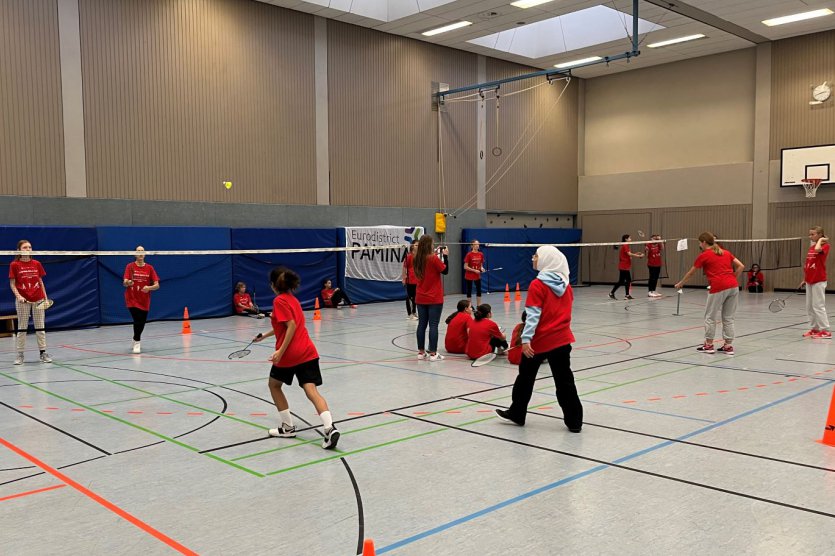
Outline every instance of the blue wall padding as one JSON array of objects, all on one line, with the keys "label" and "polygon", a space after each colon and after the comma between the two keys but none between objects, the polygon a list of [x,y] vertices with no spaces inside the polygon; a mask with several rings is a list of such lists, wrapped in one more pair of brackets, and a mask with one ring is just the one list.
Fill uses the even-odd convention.
[{"label": "blue wall padding", "polygon": [[[518,281],[521,288],[526,290],[537,273],[532,267],[531,259],[537,247],[521,248],[486,247],[482,245],[482,249],[485,255],[485,268],[501,268],[503,269],[484,274],[482,280],[482,288],[489,287],[489,291],[503,291],[506,284],[510,285],[511,290],[515,290],[515,285]],[[503,244],[555,244],[576,243],[580,241],[582,236],[582,229],[547,229],[543,228],[527,229],[479,228],[479,229],[462,229],[462,243],[468,243],[476,238],[482,244],[488,243]],[[569,263],[571,284],[576,284],[579,277],[579,248],[561,248]],[[462,252],[469,252],[469,246],[462,246]]]},{"label": "blue wall padding", "polygon": [[[190,316],[195,318],[225,316],[231,314],[232,300],[232,255],[194,255],[190,256],[150,256],[145,260],[153,266],[160,278],[160,289],[152,293],[149,320],[182,319],[184,307],[188,307]],[[97,227],[99,251],[132,250],[140,244],[147,250],[230,250],[230,229],[206,227]],[[122,280],[125,266],[134,259],[129,256],[119,257],[102,257],[99,263],[99,280],[102,323],[124,323],[132,321],[125,304]]]},{"label": "blue wall padding", "polygon": [[[234,283],[241,281],[245,282],[249,292],[255,291],[254,301],[264,310],[271,310],[274,295],[269,286],[269,274],[274,267],[282,265],[291,268],[301,276],[301,285],[295,294],[305,309],[312,308],[324,280],[331,279],[335,287],[338,283],[338,257],[336,252],[316,252],[311,253],[240,255],[233,255],[233,278],[228,288],[228,315],[232,310],[232,296]],[[337,229],[332,228],[320,229],[253,229],[235,229],[231,230],[232,250],[314,248],[337,247]]]},{"label": "blue wall padding", "polygon": [[[37,256],[47,274],[43,281],[47,294],[56,304],[46,312],[46,328],[74,327],[96,325],[100,320],[96,257],[77,257]],[[31,242],[34,250],[88,251],[98,250],[95,228],[36,226],[1,226],[0,231],[0,244],[3,250],[15,250],[19,239],[26,239]],[[0,288],[0,315],[15,315],[14,297],[6,280],[6,285]],[[10,258],[4,258],[0,265],[4,280],[8,277]]]}]

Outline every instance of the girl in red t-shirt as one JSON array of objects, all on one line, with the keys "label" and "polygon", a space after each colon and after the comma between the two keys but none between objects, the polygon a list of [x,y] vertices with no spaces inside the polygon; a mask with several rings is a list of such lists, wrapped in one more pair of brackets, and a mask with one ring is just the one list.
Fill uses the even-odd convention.
[{"label": "girl in red t-shirt", "polygon": [[332,280],[328,279],[323,282],[319,297],[320,303],[323,308],[327,307],[341,309],[341,305],[344,301],[344,304],[356,309],[356,304],[352,304],[346,293],[339,288],[332,288]]},{"label": "girl in red t-shirt", "polygon": [[[715,236],[709,232],[704,232],[698,238],[702,252],[696,259],[692,267],[675,286],[678,291],[699,268],[703,269],[709,284],[709,292],[705,310],[705,342],[696,350],[704,353],[713,353],[718,351],[727,355],[734,355],[733,340],[735,335],[734,322],[739,296],[739,277],[744,269],[744,265],[728,251],[721,248],[715,241]],[[724,345],[720,348],[714,349],[714,341],[717,320],[721,312],[722,330]]]},{"label": "girl in red t-shirt", "polygon": [[472,320],[472,307],[470,301],[465,299],[458,302],[457,307],[457,311],[449,316],[445,321],[448,326],[445,338],[445,348],[448,353],[461,354],[465,353],[467,344],[468,334],[468,327]]},{"label": "girl in red t-shirt", "polygon": [[521,323],[517,324],[512,331],[510,345],[507,354],[508,362],[517,366],[521,363],[522,355],[521,347],[522,343],[521,336],[526,322],[527,312],[523,309],[521,316]]},{"label": "girl in red t-shirt", "polygon": [[508,345],[505,335],[501,331],[496,323],[491,319],[492,315],[492,307],[488,304],[482,304],[477,307],[474,313],[475,320],[469,323],[468,334],[468,338],[466,346],[466,353],[469,358],[473,360],[496,350],[501,356],[507,349]]},{"label": "girl in red t-shirt", "polygon": [[645,247],[645,254],[647,261],[647,265],[649,273],[648,290],[648,297],[662,297],[662,294],[658,293],[656,289],[662,266],[662,256],[664,244],[660,242],[661,238],[660,234],[653,234],[650,239],[658,243],[648,243]]},{"label": "girl in red t-shirt", "polygon": [[414,272],[413,262],[417,247],[418,240],[412,240],[409,252],[404,260],[401,280],[406,290],[406,298],[407,320],[418,320],[415,300],[417,283],[417,279]]},{"label": "girl in red t-shirt", "polygon": [[582,427],[583,411],[570,366],[571,343],[575,340],[570,328],[573,293],[569,283],[569,267],[566,258],[555,246],[543,246],[538,248],[532,260],[534,269],[539,271],[537,277],[530,283],[525,304],[527,316],[521,337],[523,354],[512,393],[512,405],[506,410],[499,409],[495,412],[502,421],[521,426],[525,424],[528,404],[531,397],[540,365],[547,359],[556,385],[556,396],[563,413],[564,423],[571,432],[579,433]]},{"label": "girl in red t-shirt", "polygon": [[471,251],[464,257],[464,276],[466,288],[466,297],[472,303],[472,290],[474,283],[476,287],[477,306],[481,305],[482,286],[481,281],[481,274],[484,270],[484,253],[480,252],[480,244],[478,240],[472,240],[470,247]]},{"label": "girl in red t-shirt", "polygon": [[24,239],[17,242],[17,248],[22,254],[14,256],[14,261],[10,263],[9,274],[10,286],[15,298],[17,318],[16,349],[15,365],[23,364],[26,339],[29,324],[30,312],[34,323],[37,341],[40,353],[40,362],[51,364],[52,360],[47,352],[45,328],[45,308],[40,302],[47,299],[45,288],[42,278],[47,274],[40,262],[32,258],[26,253],[32,251],[31,243]]},{"label": "girl in red t-shirt", "polygon": [[250,316],[260,319],[266,317],[253,302],[250,295],[246,290],[246,284],[242,282],[238,282],[235,286],[233,298],[233,303],[236,314],[242,316]]},{"label": "girl in red t-shirt", "polygon": [[429,329],[429,361],[441,361],[444,357],[437,352],[438,334],[438,325],[442,314],[444,299],[443,283],[441,276],[448,274],[448,248],[441,247],[438,255],[434,255],[434,245],[432,237],[427,234],[420,238],[413,263],[414,270],[418,281],[416,292],[416,303],[419,320],[416,334],[418,349],[418,360],[424,360],[428,356],[425,347],[427,325]]},{"label": "girl in red t-shirt", "polygon": [[750,293],[763,293],[764,281],[764,276],[758,264],[753,264],[750,271],[747,274],[747,288]]},{"label": "girl in red t-shirt", "polygon": [[145,262],[145,249],[142,245],[136,247],[135,261],[128,264],[125,269],[123,276],[123,285],[126,289],[125,294],[126,305],[132,317],[134,331],[132,352],[136,354],[141,353],[140,339],[146,324],[150,306],[150,292],[160,289],[159,278],[154,268],[149,264]]},{"label": "girl in red t-shirt", "polygon": [[800,286],[806,285],[806,306],[811,324],[811,329],[802,335],[805,337],[810,337],[818,339],[832,339],[827,311],[825,295],[827,284],[826,261],[830,248],[829,239],[825,236],[823,228],[819,226],[813,226],[809,231],[810,248],[807,254],[804,270],[804,280]]},{"label": "girl in red t-shirt", "polygon": [[[625,299],[632,300],[631,291],[631,257],[643,258],[645,254],[641,253],[631,252],[627,243],[621,243],[619,250],[619,262],[618,266],[619,272],[619,277],[617,282],[613,287],[609,295],[609,299],[616,299],[615,294],[618,288],[623,284],[626,294]],[[629,234],[623,234],[620,242],[631,242],[632,240]]]},{"label": "girl in red t-shirt", "polygon": [[322,445],[323,449],[335,449],[340,436],[339,432],[335,426],[327,402],[318,391],[317,386],[323,385],[319,364],[319,355],[305,327],[305,318],[300,304],[294,294],[300,283],[300,277],[296,272],[285,267],[277,267],[272,270],[269,278],[271,287],[276,294],[271,317],[272,330],[256,336],[252,342],[258,342],[271,336],[276,336],[275,349],[269,359],[272,363],[268,383],[271,395],[280,417],[279,427],[267,430],[272,437],[292,438],[297,435],[287,399],[281,388],[284,384],[291,385],[295,377],[322,420],[324,431],[324,437]]}]

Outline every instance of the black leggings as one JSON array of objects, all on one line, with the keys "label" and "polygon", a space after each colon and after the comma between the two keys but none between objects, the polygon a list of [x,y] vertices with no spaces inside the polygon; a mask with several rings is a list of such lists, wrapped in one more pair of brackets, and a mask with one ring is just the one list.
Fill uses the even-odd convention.
[{"label": "black leggings", "polygon": [[490,344],[493,349],[491,350],[494,351],[497,349],[508,350],[508,342],[500,338],[494,337],[490,337]]},{"label": "black leggings", "polygon": [[648,266],[649,274],[648,290],[651,292],[655,291],[657,286],[659,276],[660,276],[661,267],[652,266]]},{"label": "black leggings", "polygon": [[763,289],[762,285],[751,285],[753,286],[748,286],[748,291],[751,293],[763,293]]},{"label": "black leggings", "polygon": [[147,320],[148,312],[135,307],[128,307],[133,319],[133,326],[134,330],[133,341],[139,342],[141,338],[141,335],[144,330]]},{"label": "black leggings", "polygon": [[417,314],[415,299],[416,295],[416,284],[406,284],[405,286],[407,295],[406,300],[407,315]]},{"label": "black leggings", "polygon": [[352,304],[346,293],[342,289],[337,289],[331,298],[331,302],[333,307],[337,307],[343,300],[347,306]]},{"label": "black leggings", "polygon": [[466,286],[466,296],[469,300],[472,296],[472,292],[473,284],[476,284],[477,297],[482,297],[482,285],[481,278],[477,280],[465,280]]},{"label": "black leggings", "polygon": [[540,365],[547,359],[551,370],[556,388],[556,396],[563,413],[564,424],[570,429],[578,429],[582,427],[583,411],[570,366],[570,359],[571,345],[567,344],[545,353],[537,353],[531,358],[522,355],[517,377],[512,390],[512,403],[508,411],[513,421],[522,424],[526,422],[527,408],[531,398]]},{"label": "black leggings", "polygon": [[629,270],[619,270],[619,278],[617,283],[616,283],[611,291],[611,294],[614,294],[621,285],[625,285],[626,295],[630,295],[631,285],[631,274]]}]

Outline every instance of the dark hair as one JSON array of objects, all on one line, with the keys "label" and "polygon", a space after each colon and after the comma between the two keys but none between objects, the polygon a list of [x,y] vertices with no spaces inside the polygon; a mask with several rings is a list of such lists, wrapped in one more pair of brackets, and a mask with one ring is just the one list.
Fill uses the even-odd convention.
[{"label": "dark hair", "polygon": [[270,273],[270,283],[274,290],[280,293],[291,292],[296,290],[300,283],[300,278],[298,274],[292,270],[282,266],[280,266],[273,269]]},{"label": "dark hair", "polygon": [[457,311],[449,315],[446,320],[445,319],[446,324],[450,324],[453,319],[460,313],[464,312],[471,304],[470,300],[465,299],[461,299],[457,304]]},{"label": "dark hair", "polygon": [[524,323],[526,322],[527,315],[526,310],[522,310],[524,311],[521,314],[521,322]]},{"label": "dark hair", "polygon": [[756,267],[758,272],[762,269],[761,268],[759,264],[755,263],[751,265],[751,271],[755,270],[754,269],[754,267]]},{"label": "dark hair", "polygon": [[242,287],[245,287],[245,283],[241,281],[237,282],[234,288],[235,293],[239,292]]},{"label": "dark hair", "polygon": [[422,280],[424,276],[424,271],[427,258],[433,255],[433,240],[431,236],[427,235],[423,235],[419,240],[417,250],[414,257],[413,263],[415,275],[418,279]]},{"label": "dark hair", "polygon": [[482,304],[477,307],[474,313],[475,320],[478,321],[488,317],[488,316],[492,311],[491,305],[487,304]]},{"label": "dark hair", "polygon": [[622,237],[621,241],[623,242],[627,241],[627,240],[630,236],[630,234],[623,234]]},{"label": "dark hair", "polygon": [[322,288],[324,288],[326,283],[330,281],[332,282],[333,281],[329,278],[324,280],[323,280],[322,284]]},{"label": "dark hair", "polygon": [[[16,251],[20,251],[21,246],[26,243],[31,243],[30,241],[25,239],[18,240],[17,247]],[[14,261],[19,261],[21,256],[17,253],[14,257]]]}]

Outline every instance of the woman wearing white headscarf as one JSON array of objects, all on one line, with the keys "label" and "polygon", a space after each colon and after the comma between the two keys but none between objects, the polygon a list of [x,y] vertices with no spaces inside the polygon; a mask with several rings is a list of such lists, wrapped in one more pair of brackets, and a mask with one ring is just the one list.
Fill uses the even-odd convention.
[{"label": "woman wearing white headscarf", "polygon": [[571,432],[579,433],[582,427],[583,411],[570,366],[571,343],[575,340],[570,328],[573,293],[569,283],[569,269],[567,259],[555,246],[541,246],[532,259],[534,269],[539,271],[537,276],[531,283],[527,292],[526,305],[527,318],[521,337],[523,355],[512,393],[512,405],[506,410],[497,409],[496,413],[503,421],[521,426],[525,424],[528,404],[531,398],[538,370],[541,364],[547,360],[551,369],[556,388],[557,400],[563,412],[564,423]]}]

